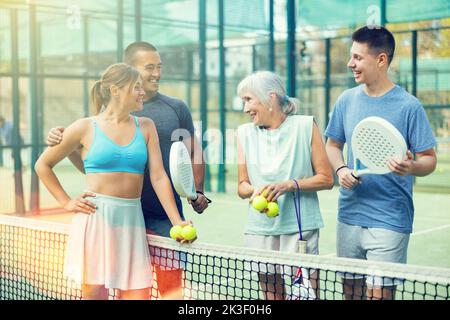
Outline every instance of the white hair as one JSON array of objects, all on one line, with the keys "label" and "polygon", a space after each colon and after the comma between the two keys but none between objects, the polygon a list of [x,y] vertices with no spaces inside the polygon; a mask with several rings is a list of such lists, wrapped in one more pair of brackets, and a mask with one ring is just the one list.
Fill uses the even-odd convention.
[{"label": "white hair", "polygon": [[280,77],[274,73],[269,71],[258,71],[244,78],[239,84],[237,88],[237,95],[242,98],[249,93],[253,95],[265,106],[269,109],[270,95],[272,93],[276,94],[278,104],[282,112],[288,115],[296,113],[299,108],[300,104],[298,99],[286,96],[286,90]]}]

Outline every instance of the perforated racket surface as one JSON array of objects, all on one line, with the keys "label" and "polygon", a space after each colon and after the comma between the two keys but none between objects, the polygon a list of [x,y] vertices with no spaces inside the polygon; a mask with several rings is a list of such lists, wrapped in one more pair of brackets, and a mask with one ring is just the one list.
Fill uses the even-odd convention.
[{"label": "perforated racket surface", "polygon": [[[354,158],[354,170],[353,174],[357,177],[366,174],[385,174],[391,172],[388,166],[388,162],[390,158],[400,159],[405,159],[407,150],[406,142],[401,134],[391,123],[384,119],[379,117],[368,117],[359,122],[353,131],[351,144]],[[366,168],[361,170],[361,162]]]},{"label": "perforated racket surface", "polygon": [[191,161],[191,158],[187,149],[183,142],[177,141],[172,144],[170,152],[169,163],[172,182],[176,191],[181,197],[185,197],[191,199],[195,201],[197,199]]}]

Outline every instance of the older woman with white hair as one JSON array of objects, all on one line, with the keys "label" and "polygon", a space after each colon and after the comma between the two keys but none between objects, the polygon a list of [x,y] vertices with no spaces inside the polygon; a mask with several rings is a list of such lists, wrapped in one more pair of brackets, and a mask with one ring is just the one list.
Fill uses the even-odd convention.
[{"label": "older woman with white hair", "polygon": [[[242,125],[238,129],[238,194],[243,199],[250,198],[251,203],[256,196],[263,194],[268,202],[277,202],[280,213],[275,217],[270,217],[258,211],[249,203],[247,224],[245,232],[245,245],[252,248],[290,252],[298,252],[298,239],[306,240],[306,253],[318,254],[319,229],[324,226],[318,202],[317,191],[332,188],[333,184],[332,170],[328,160],[320,131],[312,116],[297,115],[299,100],[288,96],[279,75],[266,71],[261,71],[250,75],[241,81],[237,89],[237,94],[244,102],[244,112],[250,116],[252,122]],[[286,295],[283,280],[280,274],[272,271],[259,269],[260,283],[266,299],[285,299]],[[318,272],[313,272],[308,276],[313,288],[318,290]]]}]

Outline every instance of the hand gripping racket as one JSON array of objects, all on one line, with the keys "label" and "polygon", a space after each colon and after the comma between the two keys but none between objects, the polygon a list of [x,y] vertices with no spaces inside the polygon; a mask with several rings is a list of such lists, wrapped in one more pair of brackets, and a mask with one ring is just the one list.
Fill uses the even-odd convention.
[{"label": "hand gripping racket", "polygon": [[173,184],[176,191],[181,197],[185,197],[194,201],[198,198],[195,186],[191,162],[191,158],[188,151],[186,147],[182,141],[177,141],[172,144],[170,151],[170,156],[169,160],[170,172]]},{"label": "hand gripping racket", "polygon": [[[390,158],[401,159],[406,159],[407,145],[402,135],[391,123],[380,117],[367,117],[357,124],[353,132],[351,144],[353,152],[354,164],[353,175],[357,178],[362,175],[367,174],[385,174],[391,171],[388,166],[388,162]],[[367,168],[360,169],[362,164]]]}]

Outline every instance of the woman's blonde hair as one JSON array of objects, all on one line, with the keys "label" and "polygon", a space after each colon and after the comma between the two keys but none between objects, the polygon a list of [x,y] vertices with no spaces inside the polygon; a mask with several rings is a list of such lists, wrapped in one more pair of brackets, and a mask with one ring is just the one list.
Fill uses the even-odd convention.
[{"label": "woman's blonde hair", "polygon": [[276,95],[278,103],[282,112],[288,115],[295,114],[300,106],[300,102],[297,98],[287,97],[286,90],[280,77],[275,73],[268,71],[258,71],[244,78],[239,84],[237,88],[237,93],[240,98],[243,98],[246,94],[250,93],[256,97],[263,105],[269,108],[270,94],[273,93]]},{"label": "woman's blonde hair", "polygon": [[[111,94],[110,90],[111,86],[115,85],[119,88],[122,88],[128,85],[136,83],[139,79],[140,75],[138,71],[133,67],[125,63],[117,63],[109,66],[103,73],[100,79],[95,82],[91,90],[91,100],[93,108],[93,113],[96,115],[100,113],[102,106],[106,106],[109,102],[111,98]],[[133,86],[130,86],[130,93],[133,88]]]}]

